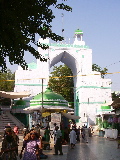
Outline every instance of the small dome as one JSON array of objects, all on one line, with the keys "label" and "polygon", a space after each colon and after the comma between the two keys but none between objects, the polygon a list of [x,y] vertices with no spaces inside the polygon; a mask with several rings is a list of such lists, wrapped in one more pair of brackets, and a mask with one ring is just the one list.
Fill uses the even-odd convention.
[{"label": "small dome", "polygon": [[18,100],[15,104],[16,105],[26,105],[26,102],[22,100]]},{"label": "small dome", "polygon": [[[15,110],[23,109],[27,107],[26,104],[26,102],[20,99],[21,100],[16,101],[15,105],[12,105],[12,109],[17,109]],[[17,112],[19,113],[18,110]]]},{"label": "small dome", "polygon": [[[30,106],[40,105],[49,106],[57,106],[55,107],[60,106],[66,106],[64,107],[68,106],[68,102],[65,100],[63,96],[54,92],[49,88],[47,88],[45,92],[43,94],[41,93],[37,94],[39,95],[33,96],[35,97],[31,100],[30,101]],[[43,96],[43,104],[42,101],[42,94]]]},{"label": "small dome", "polygon": [[75,29],[75,34],[83,34],[83,31],[78,29],[76,31]]},{"label": "small dome", "polygon": [[[47,88],[45,92],[43,94],[43,99],[46,100],[65,100],[63,96],[54,92],[49,88]],[[39,94],[35,96],[34,97],[32,100],[41,100],[42,98],[42,93]]]}]

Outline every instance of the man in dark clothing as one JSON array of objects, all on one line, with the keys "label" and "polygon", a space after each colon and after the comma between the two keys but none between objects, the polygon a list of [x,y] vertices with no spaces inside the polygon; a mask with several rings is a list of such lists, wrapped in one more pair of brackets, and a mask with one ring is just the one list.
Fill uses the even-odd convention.
[{"label": "man in dark clothing", "polygon": [[58,155],[58,150],[60,153],[59,155],[63,155],[62,148],[62,135],[61,130],[57,130],[60,128],[57,126],[55,128],[54,138],[55,136],[55,154],[53,155]]}]

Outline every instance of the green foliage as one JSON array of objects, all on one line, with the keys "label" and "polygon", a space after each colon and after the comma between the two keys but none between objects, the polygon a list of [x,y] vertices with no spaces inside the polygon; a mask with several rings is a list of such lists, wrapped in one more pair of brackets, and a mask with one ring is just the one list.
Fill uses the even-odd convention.
[{"label": "green foliage", "polygon": [[14,82],[15,78],[15,73],[12,73],[11,70],[8,69],[7,72],[0,73],[0,91],[6,91],[7,92],[12,91],[10,92],[14,91],[15,80]]},{"label": "green foliage", "polygon": [[115,93],[114,91],[112,94],[112,98],[113,102],[115,99],[120,97],[120,93]]},{"label": "green foliage", "polygon": [[[9,59],[10,64],[16,64],[21,65],[24,69],[27,65],[24,59],[25,50],[26,51],[30,52],[35,58],[40,59],[40,61],[46,61],[48,60],[43,57],[35,50],[34,46],[38,46],[38,45],[44,49],[48,48],[48,46],[42,45],[37,43],[35,39],[35,35],[37,34],[42,38],[44,39],[48,37],[55,41],[60,41],[64,38],[52,32],[51,27],[51,23],[52,21],[55,17],[51,8],[52,7],[59,9],[62,9],[68,11],[72,11],[71,7],[68,6],[63,3],[59,4],[57,0],[0,0],[0,70],[5,71],[7,67],[6,64],[6,57],[10,58]],[[65,1],[67,0],[62,0]]]},{"label": "green foliage", "polygon": [[103,79],[108,70],[107,68],[102,69],[101,67],[96,64],[92,64],[92,70],[95,71],[102,73],[101,74],[101,76]]},{"label": "green foliage", "polygon": [[[50,78],[49,83],[50,88],[57,93],[61,94],[68,102],[73,102],[69,104],[72,106],[73,109],[74,105],[74,95],[73,88],[74,90],[73,86],[74,87],[73,79],[72,75],[73,76],[71,69],[69,68],[65,65],[60,65],[59,67],[55,66],[54,65],[53,72],[50,73],[52,74],[51,77],[57,77],[55,78]],[[70,77],[65,77],[67,76],[72,76]],[[58,77],[60,78],[57,78]]]}]

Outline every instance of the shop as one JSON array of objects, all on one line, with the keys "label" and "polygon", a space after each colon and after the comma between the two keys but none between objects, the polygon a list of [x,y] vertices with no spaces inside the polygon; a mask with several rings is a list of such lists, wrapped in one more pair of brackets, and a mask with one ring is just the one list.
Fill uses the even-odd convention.
[{"label": "shop", "polygon": [[120,133],[120,98],[117,98],[110,106],[114,107],[113,108],[112,112],[109,114],[99,115],[97,118],[97,124],[99,127],[99,133],[100,133],[99,135],[103,137],[103,136],[107,138],[112,138],[116,139]]}]

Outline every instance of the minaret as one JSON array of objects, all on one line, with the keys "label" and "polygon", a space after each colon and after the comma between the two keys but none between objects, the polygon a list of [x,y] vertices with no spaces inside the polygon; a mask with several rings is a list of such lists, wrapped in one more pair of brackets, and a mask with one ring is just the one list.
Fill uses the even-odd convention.
[{"label": "minaret", "polygon": [[74,32],[75,37],[74,44],[81,45],[85,45],[85,42],[82,40],[83,36],[83,31],[79,29],[75,30],[75,34]]},{"label": "minaret", "polygon": [[79,41],[82,41],[83,33],[83,31],[78,29],[76,30],[75,31],[75,39]]}]

